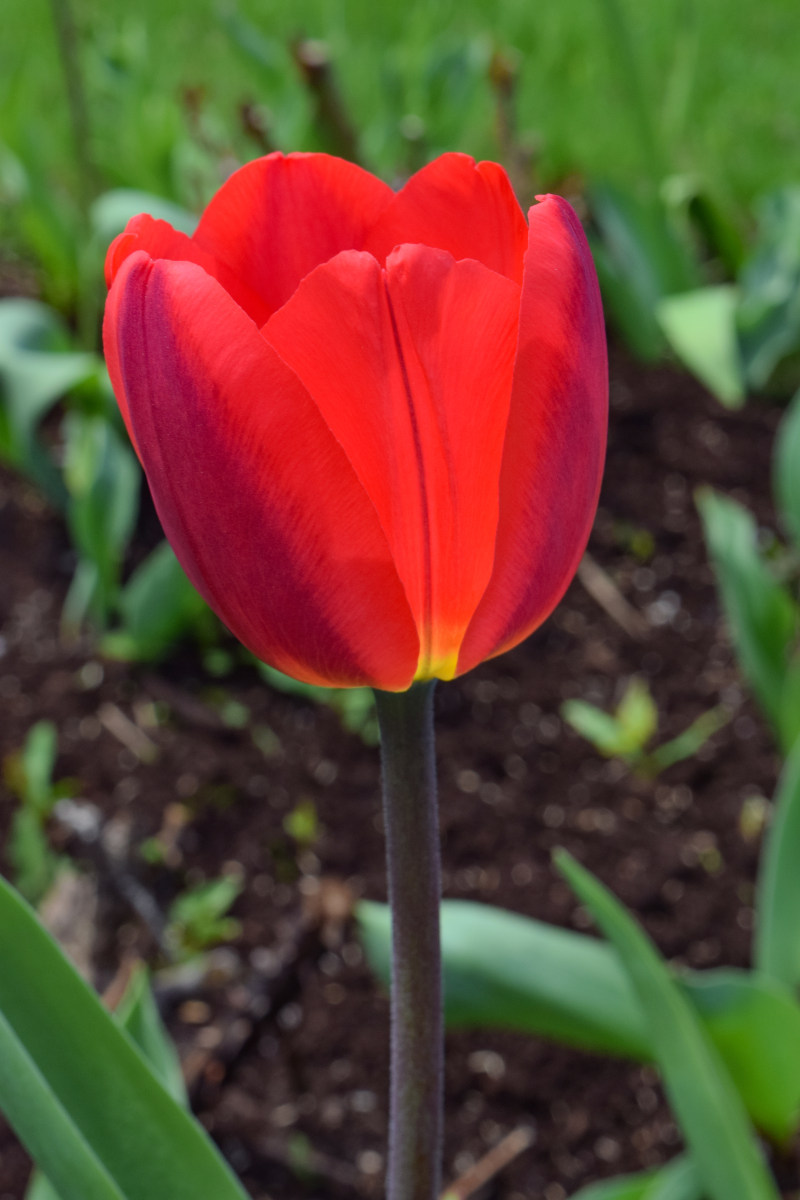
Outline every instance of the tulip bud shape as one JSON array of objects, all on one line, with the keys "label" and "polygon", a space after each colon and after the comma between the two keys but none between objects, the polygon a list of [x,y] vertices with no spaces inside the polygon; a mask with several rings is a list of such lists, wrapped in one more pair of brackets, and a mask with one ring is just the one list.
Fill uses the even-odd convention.
[{"label": "tulip bud shape", "polygon": [[581,224],[565,199],[544,195],[525,218],[501,166],[447,153],[421,170],[398,192],[355,165],[323,154],[273,154],[241,167],[211,200],[191,238],[146,215],[135,217],[108,250],[104,343],[114,390],[167,536],[191,581],[234,634],[260,659],[307,683],[404,691],[416,680],[452,678],[521,642],[552,612],[577,568],[596,509],[604,457],[608,391],[604,326],[596,275]]}]

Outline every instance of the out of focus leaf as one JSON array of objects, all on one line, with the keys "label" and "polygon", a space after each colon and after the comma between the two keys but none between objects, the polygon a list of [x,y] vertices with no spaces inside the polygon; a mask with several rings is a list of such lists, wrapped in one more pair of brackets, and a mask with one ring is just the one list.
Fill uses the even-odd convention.
[{"label": "out of focus leaf", "polygon": [[615,714],[617,722],[621,728],[625,744],[629,747],[629,752],[643,749],[655,734],[658,726],[658,712],[645,680],[639,677],[633,677],[626,688]]},{"label": "out of focus leaf", "polygon": [[623,1176],[588,1185],[573,1196],[571,1200],[703,1200],[703,1190],[691,1159],[680,1155],[666,1166],[634,1175]]},{"label": "out of focus leaf", "polygon": [[736,502],[709,489],[701,489],[696,497],[725,612],[742,669],[785,749],[790,747],[798,730],[787,727],[786,714],[781,703],[791,647],[797,632],[798,611],[789,592],[775,580],[759,554],[755,522],[749,512]]},{"label": "out of focus leaf", "polygon": [[777,790],[773,820],[768,833],[759,875],[756,904],[755,961],[760,970],[793,989],[800,988],[800,741],[798,738],[787,760]]},{"label": "out of focus leaf", "polygon": [[103,371],[102,363],[97,356],[72,350],[69,336],[63,323],[53,310],[32,299],[0,299],[0,416],[0,454],[35,481],[56,505],[63,505],[66,497],[59,474],[50,457],[36,437],[37,426],[52,406],[70,390],[88,379],[98,379]]},{"label": "out of focus leaf", "polygon": [[737,288],[731,284],[698,288],[692,291],[664,297],[658,302],[656,310],[660,325],[673,351],[684,364],[722,403],[731,408],[741,407],[745,400],[746,390],[739,352],[736,328]]},{"label": "out of focus leaf", "polygon": [[197,629],[209,614],[205,602],[187,578],[168,542],[162,541],[137,568],[118,594],[117,605],[121,620],[120,626],[103,639],[103,652],[111,656],[131,661],[159,661],[184,637]]},{"label": "out of focus leaf", "polygon": [[245,1200],[245,1194],[199,1125],[164,1089],[138,1050],[116,1024],[17,894],[0,880],[0,1107],[62,1200]]},{"label": "out of focus leaf", "polygon": [[[139,506],[141,475],[136,459],[128,444],[103,417],[71,412],[64,421],[65,443],[64,475],[69,494],[67,515],[71,536],[80,556],[95,567],[94,588],[90,589],[84,580],[79,581],[88,594],[85,599],[94,619],[101,625],[105,623],[113,600],[126,547],[132,534]],[[67,611],[74,624],[78,624],[83,615],[73,601]]]},{"label": "out of focus leaf", "polygon": [[782,358],[800,348],[800,185],[790,185],[771,193],[762,200],[759,212],[759,227],[756,245],[740,276],[742,293],[738,313],[739,336],[747,379],[757,388],[765,387]]},{"label": "out of focus leaf", "polygon": [[790,404],[777,431],[773,459],[773,488],[777,507],[782,524],[800,552],[800,390]]},{"label": "out of focus leaf", "polygon": [[166,221],[177,230],[188,235],[193,234],[197,224],[197,218],[185,209],[167,199],[134,189],[120,188],[102,193],[92,204],[90,214],[92,228],[99,242],[106,245],[122,232],[130,219],[137,215],[145,213],[156,219]]},{"label": "out of focus leaf", "polygon": [[[639,1003],[616,954],[607,943],[496,908],[468,902],[445,900],[441,908],[445,1019],[449,1028],[507,1029],[552,1038],[564,1043],[609,1054],[650,1060],[656,1056]],[[774,981],[741,971],[722,969],[683,975],[678,984],[696,1010],[706,1030],[722,1056],[757,1126],[777,1141],[783,1141],[796,1126],[800,1107],[800,1009]],[[364,901],[355,909],[362,939],[371,967],[388,987],[390,972],[390,915],[388,906]]]},{"label": "out of focus leaf", "polygon": [[756,1125],[776,1142],[787,1143],[800,1125],[800,1007],[790,989],[767,974],[721,968],[717,970],[691,973],[679,983],[701,1018],[703,1025],[721,1056]]},{"label": "out of focus leaf", "polygon": [[556,853],[557,867],[613,945],[641,1004],[665,1087],[709,1200],[780,1200],[761,1155],[743,1105],[720,1056],[693,1009],[648,938],[610,892],[563,850]]},{"label": "out of focus leaf", "polygon": [[642,200],[609,184],[599,184],[589,190],[589,204],[598,235],[592,238],[592,249],[607,306],[633,351],[644,360],[656,359],[664,350],[664,340],[656,315],[657,305],[665,296],[691,290],[699,285],[700,278],[691,254],[670,224],[664,205],[655,197]]},{"label": "out of focus leaf", "polygon": [[[637,1003],[611,948],[594,939],[496,908],[470,902],[443,900],[441,908],[445,1017],[448,1028],[500,1028],[546,1036],[587,1049],[637,1058],[649,1056],[648,1042]],[[389,984],[391,916],[387,905],[363,901],[357,906],[356,915],[369,963],[381,979]]]}]

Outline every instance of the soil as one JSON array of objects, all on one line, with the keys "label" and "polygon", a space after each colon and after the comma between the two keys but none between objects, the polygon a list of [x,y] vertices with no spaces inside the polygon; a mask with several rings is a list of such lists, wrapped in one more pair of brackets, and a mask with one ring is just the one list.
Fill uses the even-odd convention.
[{"label": "soil", "polygon": [[[245,886],[234,907],[241,935],[209,957],[204,970],[176,969],[156,975],[160,1002],[181,1054],[196,1111],[255,1198],[278,1200],[367,1200],[381,1196],[387,1113],[388,1003],[366,966],[348,912],[351,896],[385,898],[377,749],[343,730],[335,712],[264,687],[253,668],[241,664],[219,679],[208,674],[191,648],[159,667],[103,662],[89,642],[66,645],[59,638],[60,610],[73,563],[63,526],[28,485],[4,471],[0,474],[1,756],[20,748],[33,721],[47,716],[60,732],[56,777],[76,777],[81,801],[96,806],[105,837],[89,848],[62,822],[51,823],[53,843],[83,866],[97,905],[86,932],[94,983],[105,989],[134,952],[163,965],[163,914],[178,891],[230,869],[242,873]],[[756,405],[728,414],[688,378],[669,369],[643,370],[616,352],[612,372],[612,417],[605,485],[589,553],[628,604],[625,629],[576,580],[555,615],[520,648],[437,691],[437,729],[445,896],[477,900],[585,931],[590,923],[550,864],[553,847],[565,846],[617,892],[671,960],[698,968],[749,963],[759,836],[742,817],[746,801],[772,795],[780,765],[770,733],[742,685],[724,628],[693,499],[694,488],[708,483],[746,501],[764,525],[775,527],[768,488],[771,442],[780,412]],[[523,1127],[532,1141],[479,1194],[487,1200],[562,1200],[593,1180],[662,1163],[679,1151],[681,1141],[652,1068],[573,1051],[530,1037],[478,1031],[447,1036],[445,1175],[457,1178],[506,1135]],[[609,708],[634,673],[646,678],[658,707],[663,741],[720,701],[731,709],[731,720],[693,757],[649,781],[600,756],[558,716],[563,700],[577,696]],[[0,1126],[0,1200],[22,1200],[29,1163],[10,1132]],[[800,1195],[798,1146],[774,1165],[786,1198]],[[286,817],[304,803],[318,818],[306,845],[287,832]],[[0,839],[5,840],[15,802],[8,789],[0,793]],[[147,864],[138,849],[159,835],[164,862]]]}]

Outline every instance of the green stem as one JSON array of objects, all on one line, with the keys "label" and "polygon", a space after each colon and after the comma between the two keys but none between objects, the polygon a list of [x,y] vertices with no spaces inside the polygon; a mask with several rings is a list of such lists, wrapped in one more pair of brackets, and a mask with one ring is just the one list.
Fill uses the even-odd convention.
[{"label": "green stem", "polygon": [[375,692],[381,738],[388,883],[392,920],[392,1002],[390,1119],[387,1200],[436,1200],[440,1192],[443,1065],[443,1030],[439,912],[441,888],[439,840],[433,730],[433,681],[415,685],[405,693]]}]

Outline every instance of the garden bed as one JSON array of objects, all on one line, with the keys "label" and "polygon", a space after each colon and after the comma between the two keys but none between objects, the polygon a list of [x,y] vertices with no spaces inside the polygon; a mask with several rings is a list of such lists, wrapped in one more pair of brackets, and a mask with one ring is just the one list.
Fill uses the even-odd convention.
[{"label": "garden bed", "polygon": [[[95,983],[102,989],[118,981],[119,966],[135,952],[159,963],[160,917],[179,890],[235,867],[247,883],[233,910],[242,934],[200,973],[184,970],[158,982],[170,1029],[180,1048],[196,1110],[254,1196],[275,1199],[381,1197],[387,1106],[388,1002],[364,963],[348,911],[352,897],[385,898],[377,749],[343,731],[335,712],[265,688],[250,666],[213,679],[190,651],[159,667],[102,662],[88,643],[65,646],[59,638],[59,613],[73,564],[63,527],[27,485],[0,473],[0,610],[2,625],[0,756],[20,748],[32,723],[46,716],[59,728],[57,775],[79,779],[78,797],[99,809],[100,842],[87,843],[66,823],[53,822],[53,841],[88,867],[92,884],[83,894],[92,917],[72,922],[72,939],[90,950]],[[610,446],[601,504],[590,547],[593,562],[616,587],[611,614],[576,580],[553,618],[517,650],[437,690],[437,722],[445,896],[474,899],[584,931],[588,920],[549,863],[553,847],[566,846],[633,910],[668,958],[696,968],[748,964],[759,837],[742,814],[748,799],[772,796],[780,762],[769,733],[743,689],[724,630],[692,493],[707,483],[740,497],[766,526],[774,524],[769,496],[771,442],[780,412],[754,404],[741,414],[726,413],[688,378],[666,369],[644,371],[619,353],[613,360]],[[563,1200],[589,1181],[667,1161],[681,1145],[652,1068],[599,1058],[518,1035],[475,1032],[447,1036],[446,1176],[453,1179],[518,1127],[529,1131],[531,1142],[481,1194],[496,1200]],[[658,705],[664,741],[721,701],[732,718],[697,755],[647,782],[616,761],[605,761],[558,718],[561,702],[575,696],[610,709],[631,675],[644,676]],[[0,1200],[23,1200],[29,1161],[3,1126],[0,1132]],[[798,1147],[775,1165],[787,1198],[798,1196]],[[15,800],[0,792],[0,839],[7,833]],[[146,862],[141,843],[160,835],[163,862]],[[289,821],[300,805],[313,817],[305,839]]]}]

